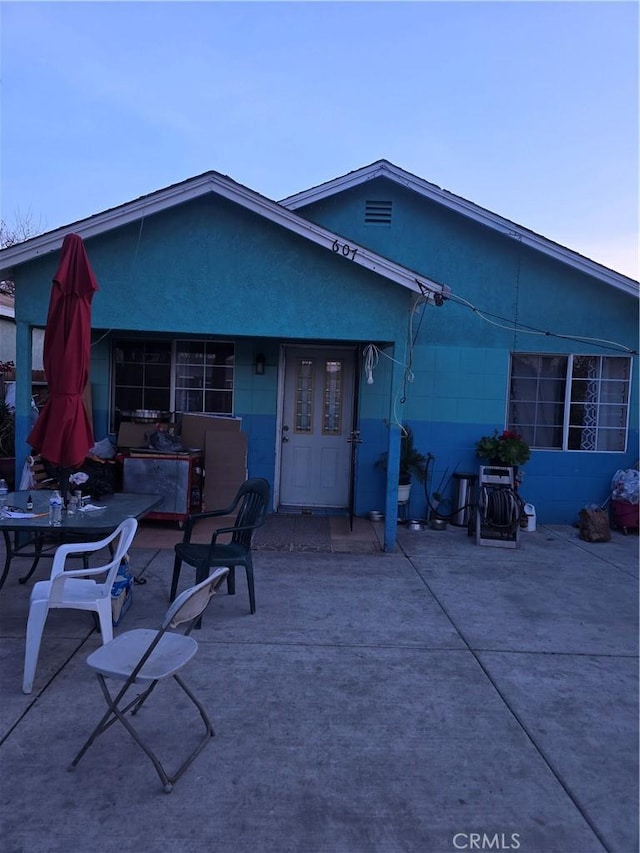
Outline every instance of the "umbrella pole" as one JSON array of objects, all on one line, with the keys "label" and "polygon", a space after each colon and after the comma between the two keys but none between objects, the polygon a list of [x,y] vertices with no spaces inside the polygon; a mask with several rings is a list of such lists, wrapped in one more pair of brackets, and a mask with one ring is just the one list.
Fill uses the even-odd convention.
[{"label": "umbrella pole", "polygon": [[66,510],[70,489],[69,478],[73,472],[74,468],[60,467],[60,491],[63,503],[63,506]]}]

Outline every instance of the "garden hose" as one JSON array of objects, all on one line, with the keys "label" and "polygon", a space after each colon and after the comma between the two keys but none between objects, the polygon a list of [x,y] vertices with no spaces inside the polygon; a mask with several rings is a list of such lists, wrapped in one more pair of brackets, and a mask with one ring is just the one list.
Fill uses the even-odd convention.
[{"label": "garden hose", "polygon": [[511,529],[519,524],[522,512],[522,503],[519,497],[512,488],[494,488],[483,486],[480,492],[478,504],[482,520],[485,525],[498,529]]},{"label": "garden hose", "polygon": [[453,521],[462,510],[474,508],[475,504],[471,501],[455,508],[449,513],[445,513],[436,506],[432,505],[429,492],[429,469],[431,462],[435,460],[435,456],[429,452],[426,459],[424,483],[424,489],[426,504],[426,517],[428,520],[431,514],[435,515],[439,518],[446,520],[456,526],[466,527],[466,523],[461,525],[456,525],[456,521]]}]

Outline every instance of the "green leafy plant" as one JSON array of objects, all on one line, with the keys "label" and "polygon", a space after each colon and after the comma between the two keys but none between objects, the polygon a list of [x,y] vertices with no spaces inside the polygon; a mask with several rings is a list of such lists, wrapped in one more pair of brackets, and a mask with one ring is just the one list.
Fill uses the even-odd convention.
[{"label": "green leafy plant", "polygon": [[[412,429],[406,425],[403,425],[400,448],[399,485],[408,485],[414,476],[420,482],[424,482],[426,473],[427,457],[416,449]],[[381,455],[375,465],[385,471],[387,470],[387,454],[386,452]]]},{"label": "green leafy plant", "polygon": [[517,466],[522,465],[530,459],[531,453],[528,445],[519,434],[509,430],[505,430],[500,434],[496,428],[493,435],[487,435],[480,438],[475,445],[476,454],[479,458],[487,460],[492,463],[497,463],[509,466]]},{"label": "green leafy plant", "polygon": [[3,401],[0,405],[0,457],[15,457],[15,418],[13,410]]}]

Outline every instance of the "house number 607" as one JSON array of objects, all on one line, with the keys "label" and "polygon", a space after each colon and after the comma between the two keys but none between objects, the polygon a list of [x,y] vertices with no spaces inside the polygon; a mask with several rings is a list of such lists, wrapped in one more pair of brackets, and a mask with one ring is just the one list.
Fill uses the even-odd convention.
[{"label": "house number 607", "polygon": [[332,247],[332,251],[335,253],[341,253],[344,257],[349,257],[352,261],[357,253],[358,249],[352,247],[345,243],[341,243],[337,240],[334,240]]}]

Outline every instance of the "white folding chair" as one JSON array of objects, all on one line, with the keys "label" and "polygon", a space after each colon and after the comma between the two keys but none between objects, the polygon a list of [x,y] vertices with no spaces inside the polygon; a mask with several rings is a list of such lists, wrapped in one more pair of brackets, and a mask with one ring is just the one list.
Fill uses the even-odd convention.
[{"label": "white folding chair", "polygon": [[[215,733],[211,722],[203,706],[178,674],[197,652],[198,644],[189,634],[230,570],[226,566],[217,569],[205,580],[181,593],[170,606],[159,630],[147,629],[135,629],[124,633],[95,651],[87,659],[87,663],[95,672],[109,708],[70,765],[69,770],[74,768],[94,741],[118,719],[151,760],[162,782],[164,792],[172,792],[173,785],[189,766]],[[144,741],[125,715],[131,709],[134,716],[161,680],[173,678],[198,710],[205,727],[205,735],[173,775],[169,775],[156,755]],[[120,707],[130,686],[147,685],[142,692]],[[113,698],[106,681],[109,677],[125,682]],[[175,633],[169,630],[187,624],[185,633]],[[180,727],[176,724],[177,737],[181,740]]]},{"label": "white folding chair", "polygon": [[[27,626],[23,681],[22,691],[27,695],[32,691],[43,631],[49,610],[59,608],[93,611],[98,616],[103,644],[113,638],[111,599],[111,589],[122,559],[130,547],[136,532],[138,524],[136,518],[126,518],[112,534],[99,541],[67,544],[59,546],[54,557],[49,580],[37,582],[32,589]],[[67,557],[79,554],[88,555],[110,546],[111,560],[106,564],[74,570],[64,570]],[[117,546],[111,555],[112,543],[117,539]]]}]

